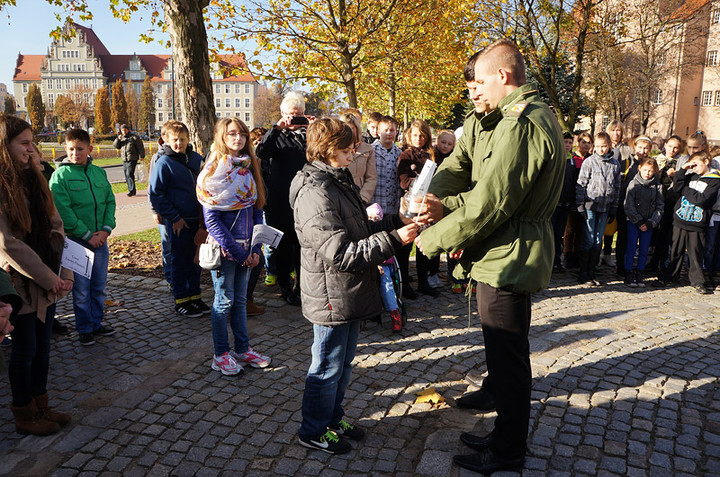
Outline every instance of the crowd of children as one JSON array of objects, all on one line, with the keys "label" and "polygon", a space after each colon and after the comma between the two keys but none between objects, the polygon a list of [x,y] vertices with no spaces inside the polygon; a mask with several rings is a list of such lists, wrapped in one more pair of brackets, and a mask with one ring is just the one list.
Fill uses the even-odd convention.
[{"label": "crowd of children", "polygon": [[[627,144],[622,141],[622,122],[612,121],[605,132],[599,132],[594,139],[585,131],[575,138],[576,149],[572,153],[573,135],[565,134],[567,161],[564,186],[553,220],[556,247],[554,273],[564,272],[566,268],[579,268],[578,282],[601,285],[595,274],[601,263],[612,266],[628,287],[645,287],[646,270],[657,273],[656,286],[666,286],[678,281],[687,255],[689,283],[699,294],[709,294],[718,285],[720,258],[717,230],[720,224],[720,176],[718,163],[709,149],[707,139],[702,132],[692,133],[685,142],[678,136],[669,137],[659,155],[652,157],[653,141],[647,136],[636,136]],[[615,257],[610,256],[614,239]]]}]

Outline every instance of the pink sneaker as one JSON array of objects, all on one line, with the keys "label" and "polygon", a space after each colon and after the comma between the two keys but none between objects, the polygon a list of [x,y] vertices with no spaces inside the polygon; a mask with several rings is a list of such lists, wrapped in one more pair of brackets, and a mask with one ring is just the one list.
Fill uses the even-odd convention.
[{"label": "pink sneaker", "polygon": [[269,357],[265,356],[259,354],[249,347],[247,352],[239,354],[233,351],[230,352],[233,357],[239,363],[246,363],[255,368],[264,368],[269,366],[271,360]]},{"label": "pink sneaker", "polygon": [[214,356],[212,362],[211,367],[213,370],[220,371],[224,375],[236,375],[243,371],[243,367],[229,352],[225,352],[220,356]]}]

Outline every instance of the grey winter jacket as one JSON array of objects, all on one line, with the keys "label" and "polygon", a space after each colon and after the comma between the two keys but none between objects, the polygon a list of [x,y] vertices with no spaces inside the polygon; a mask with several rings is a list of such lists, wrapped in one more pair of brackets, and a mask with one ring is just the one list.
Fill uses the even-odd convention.
[{"label": "grey winter jacket", "polygon": [[383,307],[379,290],[379,276],[377,266],[392,256],[401,245],[397,235],[389,233],[402,225],[398,215],[386,215],[380,222],[370,222],[356,186],[348,169],[331,167],[317,160],[305,165],[296,175],[290,186],[290,204],[294,211],[294,225],[301,248],[301,263],[300,284],[303,315],[312,323],[325,326],[333,326],[376,316],[382,312]]},{"label": "grey winter jacket", "polygon": [[124,163],[125,162],[136,162],[140,159],[145,157],[145,150],[144,145],[140,137],[135,134],[131,134],[128,136],[122,136],[122,140],[119,136],[114,140],[113,145],[115,148],[120,150],[120,155]]},{"label": "grey winter jacket", "polygon": [[589,210],[597,212],[605,212],[615,216],[619,204],[621,181],[621,166],[611,153],[605,157],[597,154],[593,154],[583,161],[578,177],[576,189],[576,202],[580,213]]},{"label": "grey winter jacket", "polygon": [[656,177],[653,177],[649,180],[643,179],[638,172],[628,186],[624,204],[625,213],[627,217],[628,221],[639,227],[641,224],[647,224],[651,228],[656,227],[659,223],[664,211],[664,202],[661,185]]}]

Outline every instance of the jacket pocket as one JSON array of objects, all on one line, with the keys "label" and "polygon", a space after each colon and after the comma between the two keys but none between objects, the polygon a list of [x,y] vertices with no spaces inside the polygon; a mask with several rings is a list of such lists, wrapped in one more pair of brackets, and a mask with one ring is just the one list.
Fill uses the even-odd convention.
[{"label": "jacket pocket", "polygon": [[68,189],[74,192],[89,191],[89,185],[87,181],[80,179],[69,179],[68,182]]}]

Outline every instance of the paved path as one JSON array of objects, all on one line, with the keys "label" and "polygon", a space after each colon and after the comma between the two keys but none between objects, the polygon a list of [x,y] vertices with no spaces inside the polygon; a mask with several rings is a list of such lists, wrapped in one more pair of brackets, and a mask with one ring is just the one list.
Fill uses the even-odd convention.
[{"label": "paved path", "polygon": [[[475,386],[485,369],[482,337],[476,315],[468,328],[466,299],[445,290],[439,299],[425,298],[409,303],[410,322],[401,334],[391,334],[389,327],[370,324],[361,334],[352,381],[345,400],[347,415],[368,430],[369,436],[349,454],[334,457],[296,444],[304,377],[309,361],[312,331],[297,309],[283,304],[273,290],[259,284],[256,300],[267,305],[268,313],[248,320],[252,346],[274,358],[271,368],[249,369],[240,377],[226,377],[209,369],[212,350],[209,319],[182,319],[171,313],[171,298],[163,285],[155,280],[111,275],[108,286],[109,298],[123,303],[108,308],[106,320],[120,332],[89,347],[79,347],[76,333],[54,338],[49,388],[52,403],[73,415],[73,424],[51,437],[23,437],[15,433],[9,409],[10,394],[6,374],[0,375],[0,473],[7,475],[128,475],[184,475],[463,476],[474,475],[451,464],[452,454],[467,452],[457,438],[462,431],[484,432],[490,428],[494,415],[482,415],[453,407],[453,399]],[[575,285],[570,278],[561,277],[534,298],[531,343],[534,380],[530,436],[524,476],[657,475],[720,475],[720,318],[720,294],[699,297],[688,288],[631,290],[616,282],[597,289]],[[434,385],[447,401],[443,405],[415,404],[416,392]],[[73,316],[68,299],[59,304],[59,315],[66,324]]]},{"label": "paved path", "polygon": [[128,197],[126,193],[115,194],[116,204],[116,227],[113,231],[113,236],[116,237],[127,234],[146,230],[157,226],[150,211],[147,193],[147,190],[138,190],[136,195],[132,197]]}]

